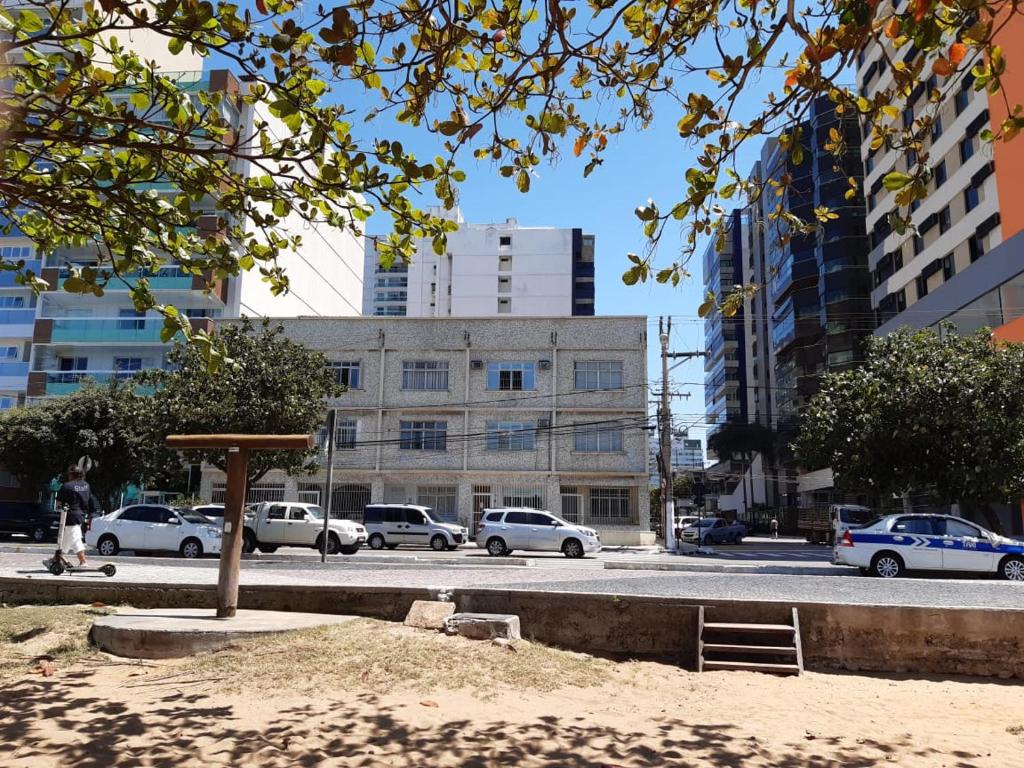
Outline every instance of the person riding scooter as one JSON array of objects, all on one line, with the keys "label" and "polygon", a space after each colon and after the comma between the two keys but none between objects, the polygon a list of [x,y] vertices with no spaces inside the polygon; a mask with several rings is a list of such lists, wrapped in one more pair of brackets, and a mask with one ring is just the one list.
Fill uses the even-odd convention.
[{"label": "person riding scooter", "polygon": [[72,465],[67,469],[67,480],[57,492],[56,501],[67,508],[67,517],[62,539],[59,544],[61,550],[66,553],[74,552],[77,556],[80,567],[86,567],[86,548],[84,540],[84,531],[88,515],[89,520],[99,510],[99,506],[83,476],[83,472],[78,466]]}]

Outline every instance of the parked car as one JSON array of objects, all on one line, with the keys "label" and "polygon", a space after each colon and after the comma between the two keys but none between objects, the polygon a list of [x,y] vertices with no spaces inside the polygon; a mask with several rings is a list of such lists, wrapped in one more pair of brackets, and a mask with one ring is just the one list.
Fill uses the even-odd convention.
[{"label": "parked car", "polygon": [[833,564],[859,567],[862,574],[888,578],[901,577],[908,570],[993,573],[1007,580],[1024,582],[1024,542],[1001,536],[963,519],[946,515],[896,514],[880,518],[862,527],[846,530],[833,549]]},{"label": "parked car", "polygon": [[688,527],[683,529],[682,536],[683,541],[705,545],[727,543],[741,543],[743,538],[748,534],[745,524],[735,521],[730,523],[721,518],[703,518]]},{"label": "parked car", "polygon": [[0,501],[0,537],[18,534],[24,535],[36,542],[56,541],[59,524],[59,517],[46,503],[27,501]]},{"label": "parked car", "polygon": [[468,541],[468,530],[459,524],[442,521],[432,508],[420,505],[402,504],[370,504],[364,508],[364,524],[367,530],[369,546],[377,551],[384,548],[393,549],[401,545],[412,545],[429,546],[436,551],[453,550]]},{"label": "parked car", "polygon": [[546,511],[522,508],[484,509],[476,536],[476,544],[493,556],[509,555],[513,550],[524,550],[562,552],[568,558],[582,558],[587,553],[596,553],[602,551],[598,532],[592,529],[572,524]]},{"label": "parked car", "polygon": [[209,504],[194,507],[191,509],[207,517],[219,525],[223,526],[224,512],[225,508],[223,504]]},{"label": "parked car", "polygon": [[221,530],[212,520],[192,510],[153,504],[137,504],[121,508],[105,516],[93,518],[90,528],[85,537],[87,545],[95,547],[102,557],[115,556],[122,549],[137,551],[177,551],[185,558],[198,558],[205,554],[219,554],[221,549]]},{"label": "parked car", "polygon": [[[266,502],[258,504],[253,515],[244,515],[243,551],[250,553],[257,549],[265,553],[274,553],[281,545],[324,549],[324,512],[318,505],[295,502]],[[326,550],[328,554],[355,554],[366,541],[367,533],[363,526],[351,520],[331,519],[328,523]]]},{"label": "parked car", "polygon": [[874,515],[869,507],[851,504],[833,504],[827,507],[799,509],[797,523],[799,533],[805,536],[809,543],[824,543],[832,545],[841,538],[844,532],[850,528],[862,525],[873,519]]}]

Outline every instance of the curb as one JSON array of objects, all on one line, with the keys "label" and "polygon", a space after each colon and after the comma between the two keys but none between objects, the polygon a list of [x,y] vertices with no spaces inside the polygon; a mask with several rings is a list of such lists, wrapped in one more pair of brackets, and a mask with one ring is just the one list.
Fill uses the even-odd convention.
[{"label": "curb", "polygon": [[667,563],[636,561],[624,561],[616,562],[606,561],[603,566],[607,570],[639,570],[755,574],[802,575],[835,576],[844,576],[859,575],[857,568],[836,566],[794,566],[772,565],[743,565],[674,563]]}]

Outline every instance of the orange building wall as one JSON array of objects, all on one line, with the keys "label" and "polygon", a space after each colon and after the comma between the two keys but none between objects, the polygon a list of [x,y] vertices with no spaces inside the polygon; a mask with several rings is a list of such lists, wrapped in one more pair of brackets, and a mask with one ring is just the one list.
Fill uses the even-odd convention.
[{"label": "orange building wall", "polygon": [[[1024,228],[1024,197],[1019,190],[1024,179],[1024,132],[1008,143],[1001,141],[994,141],[994,155],[996,184],[998,192],[1002,239],[1007,240]],[[1011,108],[1018,104],[1024,105],[1024,17],[1017,11],[999,33],[997,40],[1006,55],[1007,69],[1002,79],[1003,91],[988,95],[990,120],[993,132],[997,132],[1002,122],[1008,115],[1007,101]],[[999,15],[997,25],[1003,22],[1007,11]]]},{"label": "orange building wall", "polygon": [[992,336],[1000,341],[1024,343],[1024,317],[1020,317],[993,330]]}]

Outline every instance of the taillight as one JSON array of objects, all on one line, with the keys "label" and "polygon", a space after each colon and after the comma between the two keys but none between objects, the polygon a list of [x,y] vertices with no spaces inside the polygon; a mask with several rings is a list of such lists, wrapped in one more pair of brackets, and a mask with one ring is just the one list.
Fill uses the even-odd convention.
[{"label": "taillight", "polygon": [[841,545],[845,547],[853,547],[854,545],[852,534],[850,530],[846,530],[843,535]]}]

